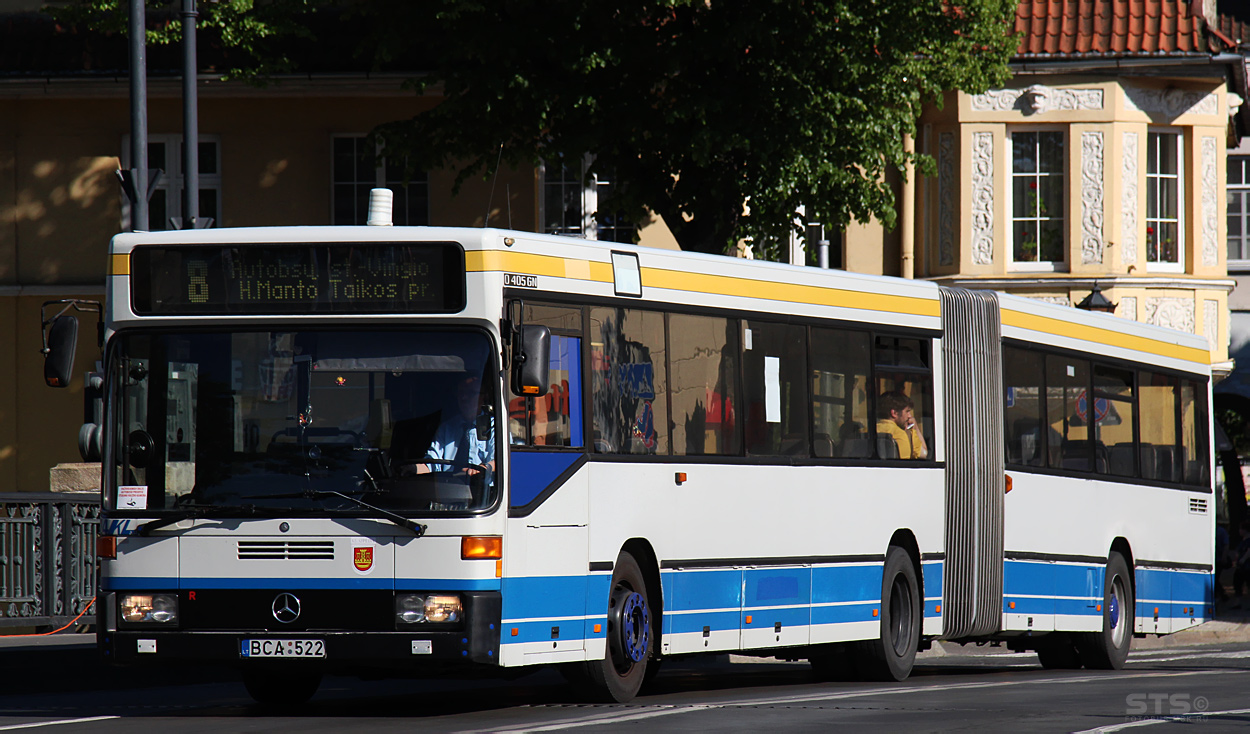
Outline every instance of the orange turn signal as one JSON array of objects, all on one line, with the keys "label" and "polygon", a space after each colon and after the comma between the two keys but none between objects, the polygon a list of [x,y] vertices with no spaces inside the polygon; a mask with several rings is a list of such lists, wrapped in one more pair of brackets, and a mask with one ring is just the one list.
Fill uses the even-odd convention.
[{"label": "orange turn signal", "polygon": [[502,536],[462,536],[461,555],[463,560],[476,559],[502,559]]},{"label": "orange turn signal", "polygon": [[1005,475],[1005,493],[1012,491],[1013,485],[1012,477],[1009,475]]},{"label": "orange turn signal", "polygon": [[98,558],[105,559],[116,559],[117,540],[116,536],[98,536],[96,540],[96,553]]}]

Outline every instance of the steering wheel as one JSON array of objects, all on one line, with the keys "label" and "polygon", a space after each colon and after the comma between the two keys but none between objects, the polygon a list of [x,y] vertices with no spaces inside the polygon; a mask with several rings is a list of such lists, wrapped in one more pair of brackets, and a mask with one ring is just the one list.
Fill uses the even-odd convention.
[{"label": "steering wheel", "polygon": [[474,469],[481,473],[488,473],[492,470],[484,464],[462,463],[452,460],[426,458],[419,461],[404,462],[398,466],[398,476],[412,476],[417,474],[417,466],[445,465],[453,467],[456,471],[448,472],[429,472],[433,474],[451,474],[455,476],[469,476],[468,470]]}]

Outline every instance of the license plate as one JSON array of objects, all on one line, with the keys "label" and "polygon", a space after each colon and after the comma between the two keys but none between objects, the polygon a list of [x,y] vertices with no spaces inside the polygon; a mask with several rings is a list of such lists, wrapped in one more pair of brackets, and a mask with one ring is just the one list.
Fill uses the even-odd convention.
[{"label": "license plate", "polygon": [[243,639],[241,646],[241,657],[248,658],[325,658],[324,640],[312,639]]}]

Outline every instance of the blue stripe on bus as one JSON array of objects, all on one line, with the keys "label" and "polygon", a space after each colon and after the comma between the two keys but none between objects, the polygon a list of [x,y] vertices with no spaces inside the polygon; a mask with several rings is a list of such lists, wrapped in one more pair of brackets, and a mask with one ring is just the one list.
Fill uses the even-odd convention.
[{"label": "blue stripe on bus", "polygon": [[[1101,615],[1099,608],[1104,597],[1105,566],[1095,564],[1063,564],[1039,561],[1006,561],[1004,571],[1004,612],[1018,614]],[[1189,612],[1183,610],[1209,606],[1213,595],[1213,578],[1212,574],[1163,569],[1136,568],[1134,582],[1138,616],[1153,617],[1155,607],[1159,608],[1159,617],[1206,617],[1198,609]]]},{"label": "blue stripe on bus", "polygon": [[821,566],[812,568],[812,603],[816,604],[856,600],[879,600],[882,592],[883,564],[855,565]]},{"label": "blue stripe on bus", "polygon": [[880,617],[872,614],[873,610],[880,610],[881,604],[879,599],[826,606],[813,607],[811,611],[811,624],[817,625],[880,620]]},{"label": "blue stripe on bus", "polygon": [[605,574],[585,576],[514,577],[503,579],[501,586],[504,620],[517,619],[584,617],[587,613],[587,605],[593,600],[601,600],[595,606],[591,613],[606,612],[610,577]]},{"label": "blue stripe on bus", "polygon": [[395,580],[395,587],[397,591],[499,591],[501,587],[500,579],[496,578],[488,579],[408,579],[400,578]]},{"label": "blue stripe on bus", "polygon": [[104,577],[99,581],[102,591],[119,591],[140,590],[163,591],[179,589],[183,581],[176,577]]}]

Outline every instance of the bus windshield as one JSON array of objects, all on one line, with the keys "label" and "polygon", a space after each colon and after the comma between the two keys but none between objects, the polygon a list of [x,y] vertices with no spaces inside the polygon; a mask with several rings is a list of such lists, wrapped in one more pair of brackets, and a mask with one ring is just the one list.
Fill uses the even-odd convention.
[{"label": "bus windshield", "polygon": [[233,328],[185,332],[143,331],[116,335],[111,362],[110,511],[132,511],[149,516],[200,510],[215,517],[232,514],[345,514],[362,513],[359,501],[400,513],[423,514],[482,510],[495,505],[497,365],[486,333],[466,330],[255,330]]}]

